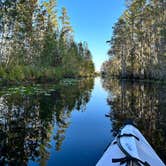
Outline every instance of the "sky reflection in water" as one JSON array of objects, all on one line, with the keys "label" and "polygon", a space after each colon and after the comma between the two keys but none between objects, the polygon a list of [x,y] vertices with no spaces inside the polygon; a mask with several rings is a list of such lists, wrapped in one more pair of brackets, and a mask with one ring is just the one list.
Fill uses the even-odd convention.
[{"label": "sky reflection in water", "polygon": [[1,152],[0,164],[19,165],[19,164],[33,166],[39,165],[43,166],[47,165],[70,166],[68,165],[90,166],[94,165],[101,156],[106,147],[113,138],[119,128],[126,119],[131,118],[136,122],[139,128],[145,135],[161,157],[166,159],[166,113],[165,109],[166,103],[166,90],[165,85],[142,83],[121,82],[117,80],[101,80],[97,77],[95,81],[92,79],[73,82],[67,81],[57,86],[51,85],[45,85],[34,87],[12,88],[0,91],[0,107],[1,111],[0,118],[0,139],[1,143],[0,154]]}]

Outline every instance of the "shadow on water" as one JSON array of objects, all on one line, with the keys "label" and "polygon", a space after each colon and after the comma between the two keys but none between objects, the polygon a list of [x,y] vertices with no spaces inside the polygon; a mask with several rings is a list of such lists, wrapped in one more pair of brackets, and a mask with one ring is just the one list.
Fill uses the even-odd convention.
[{"label": "shadow on water", "polygon": [[121,81],[113,79],[107,80],[105,78],[102,82],[104,88],[108,93],[107,103],[109,104],[111,108],[108,116],[112,122],[113,134],[116,135],[118,130],[126,119],[131,119],[134,121],[153,147],[163,160],[166,163],[166,85],[151,83]]},{"label": "shadow on water", "polygon": [[61,85],[55,86],[54,85],[50,86],[45,85],[34,87],[7,88],[4,90],[0,91],[0,165],[27,165],[29,161],[34,161],[40,163],[40,165],[46,165],[46,161],[50,156],[50,151],[51,145],[50,141],[52,134],[53,129],[56,125],[56,132],[53,138],[55,142],[56,150],[59,151],[63,142],[65,138],[65,130],[69,127],[70,123],[70,116],[73,109],[80,111],[85,111],[85,107],[88,102],[89,101],[94,84],[93,79],[89,79],[87,80],[83,80],[77,81],[73,83],[69,81],[63,82]]}]

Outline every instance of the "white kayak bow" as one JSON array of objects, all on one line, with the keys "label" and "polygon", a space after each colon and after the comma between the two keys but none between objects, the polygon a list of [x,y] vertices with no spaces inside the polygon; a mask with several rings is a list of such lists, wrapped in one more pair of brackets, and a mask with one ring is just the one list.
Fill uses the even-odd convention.
[{"label": "white kayak bow", "polygon": [[115,139],[109,146],[101,158],[96,165],[97,166],[165,166],[165,165],[147,141],[138,129],[134,126],[130,124],[126,124],[121,130],[119,134]]}]

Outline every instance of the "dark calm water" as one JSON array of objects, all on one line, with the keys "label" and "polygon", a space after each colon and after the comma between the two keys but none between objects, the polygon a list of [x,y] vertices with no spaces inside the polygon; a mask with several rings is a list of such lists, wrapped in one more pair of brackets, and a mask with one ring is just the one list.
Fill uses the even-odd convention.
[{"label": "dark calm water", "polygon": [[9,165],[50,166],[54,165],[59,166],[94,166],[98,160],[102,155],[108,144],[112,141],[118,130],[126,119],[132,119],[137,123],[138,127],[143,133],[163,160],[166,159],[166,86],[161,84],[143,83],[139,82],[135,83],[125,81],[111,80],[101,80],[100,78],[75,81],[66,80],[58,85],[37,85],[22,87],[1,88],[0,93],[0,165]]}]

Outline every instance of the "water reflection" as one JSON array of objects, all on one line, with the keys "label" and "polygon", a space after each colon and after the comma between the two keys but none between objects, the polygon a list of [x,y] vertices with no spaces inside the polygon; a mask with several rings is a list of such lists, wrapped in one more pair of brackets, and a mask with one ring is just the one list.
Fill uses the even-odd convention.
[{"label": "water reflection", "polygon": [[166,104],[166,85],[150,83],[137,82],[121,81],[113,79],[108,80],[104,79],[102,83],[106,91],[108,91],[108,95],[107,102],[110,106],[111,110],[108,116],[112,122],[113,131],[114,135],[116,134],[118,129],[123,123],[127,119],[131,119],[135,121],[138,127],[143,133],[155,149],[162,159],[166,161]]},{"label": "water reflection", "polygon": [[[94,84],[92,79],[88,80],[83,80],[76,83],[75,84],[61,85],[57,87],[48,94],[44,94],[31,93],[30,95],[26,94],[18,93],[11,94],[7,92],[0,93],[0,158],[0,165],[27,165],[29,160],[35,161],[39,163],[44,166],[49,158],[50,157],[50,153],[49,149],[51,148],[50,140],[52,135],[52,131],[56,124],[56,132],[53,137],[55,141],[55,148],[57,151],[61,149],[61,145],[62,145],[65,138],[65,130],[69,127],[70,123],[70,118],[72,110],[75,109],[79,111],[86,111],[86,105],[90,98],[91,93]],[[47,89],[47,86],[44,87]]]}]

